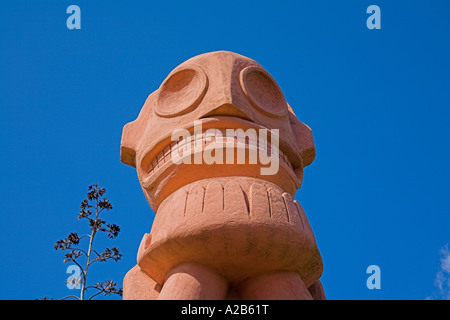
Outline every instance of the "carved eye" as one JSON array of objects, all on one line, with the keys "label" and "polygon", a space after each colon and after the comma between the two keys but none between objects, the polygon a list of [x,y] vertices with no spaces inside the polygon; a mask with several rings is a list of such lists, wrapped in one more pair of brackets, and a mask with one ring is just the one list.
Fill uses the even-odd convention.
[{"label": "carved eye", "polygon": [[202,99],[206,92],[208,84],[208,80],[206,74],[200,69],[196,67],[189,67],[189,68],[177,71],[169,75],[164,81],[160,87],[155,110],[158,115],[162,117],[173,117],[184,114],[191,111],[196,108]]},{"label": "carved eye", "polygon": [[274,117],[283,117],[287,114],[288,110],[284,95],[275,80],[266,72],[260,68],[255,66],[250,66],[242,70],[240,74],[240,84],[245,94],[251,103],[259,110],[267,115]]}]

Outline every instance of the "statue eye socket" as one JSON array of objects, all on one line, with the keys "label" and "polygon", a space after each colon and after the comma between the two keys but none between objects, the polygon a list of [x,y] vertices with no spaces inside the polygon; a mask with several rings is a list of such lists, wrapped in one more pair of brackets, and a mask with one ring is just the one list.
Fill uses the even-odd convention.
[{"label": "statue eye socket", "polygon": [[288,110],[284,95],[275,80],[266,72],[260,68],[255,66],[250,66],[243,69],[240,74],[240,84],[245,94],[254,107],[263,113],[272,117],[283,117],[287,114]]},{"label": "statue eye socket", "polygon": [[189,68],[177,71],[169,75],[160,86],[155,110],[158,115],[162,117],[173,117],[181,115],[194,110],[199,104],[206,92],[208,84],[208,80],[206,74],[200,69],[196,67],[189,67]]}]

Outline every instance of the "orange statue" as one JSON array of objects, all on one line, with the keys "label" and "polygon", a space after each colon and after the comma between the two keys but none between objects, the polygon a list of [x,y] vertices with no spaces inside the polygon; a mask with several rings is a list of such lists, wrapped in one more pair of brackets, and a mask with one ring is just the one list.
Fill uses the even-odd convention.
[{"label": "orange statue", "polygon": [[319,279],[323,270],[322,260],[311,227],[301,206],[293,198],[302,181],[304,168],[314,160],[315,150],[311,129],[298,120],[274,79],[255,61],[233,52],[219,51],[200,55],[187,60],[172,71],[157,90],[148,97],[137,119],[124,126],[121,144],[121,161],[136,168],[139,180],[148,202],[156,214],[150,234],[145,234],[139,247],[136,266],[127,273],[124,279],[124,299],[326,299]]}]

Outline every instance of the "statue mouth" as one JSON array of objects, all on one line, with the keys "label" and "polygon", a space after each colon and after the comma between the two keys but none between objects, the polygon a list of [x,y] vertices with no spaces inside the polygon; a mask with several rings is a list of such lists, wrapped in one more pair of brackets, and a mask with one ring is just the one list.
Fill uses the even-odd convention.
[{"label": "statue mouth", "polygon": [[[296,180],[301,180],[303,166],[300,155],[284,140],[278,136],[278,130],[272,130],[248,120],[233,116],[208,116],[197,121],[188,123],[173,131],[166,134],[160,139],[154,143],[145,151],[139,166],[144,188],[151,189],[160,176],[171,167],[176,166],[182,163],[190,166],[201,165],[206,166],[206,170],[210,170],[207,165],[212,164],[228,166],[229,175],[234,175],[231,169],[233,165],[242,165],[259,167],[261,172],[270,165],[267,161],[278,161],[276,165],[291,173],[291,177]],[[216,153],[217,148],[223,148],[222,155],[214,154],[214,159],[205,158],[207,150],[216,149],[211,153]],[[177,129],[185,134],[189,134],[189,138],[174,139],[174,134]],[[244,133],[244,137],[239,136],[235,133]],[[230,132],[234,132],[235,134],[230,137]],[[238,158],[243,154],[245,158]]]}]

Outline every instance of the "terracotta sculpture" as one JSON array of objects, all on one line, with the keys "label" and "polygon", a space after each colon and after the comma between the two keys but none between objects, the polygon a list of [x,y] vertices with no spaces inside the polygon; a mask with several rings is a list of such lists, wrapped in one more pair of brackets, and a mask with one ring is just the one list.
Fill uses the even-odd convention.
[{"label": "terracotta sculpture", "polygon": [[[313,233],[302,207],[293,198],[302,181],[303,169],[315,159],[315,148],[310,128],[298,120],[274,79],[255,61],[233,52],[219,51],[200,55],[187,60],[172,71],[157,90],[148,97],[137,119],[124,126],[121,144],[121,161],[136,168],[139,180],[147,200],[156,214],[150,234],[145,234],[138,249],[137,264],[124,278],[124,299],[326,299],[319,279],[323,271],[322,260]],[[239,151],[247,152],[247,158],[261,150],[276,156],[276,169],[264,174],[263,169],[268,167],[267,161],[249,161],[239,161]],[[230,137],[227,130],[246,133],[257,132],[256,140],[249,134],[237,143],[241,136]],[[173,139],[176,131],[191,134],[190,139]],[[268,138],[266,129],[270,129],[271,142],[264,144],[260,137]],[[202,157],[208,151],[214,162]],[[218,146],[225,147],[221,154]]]}]

